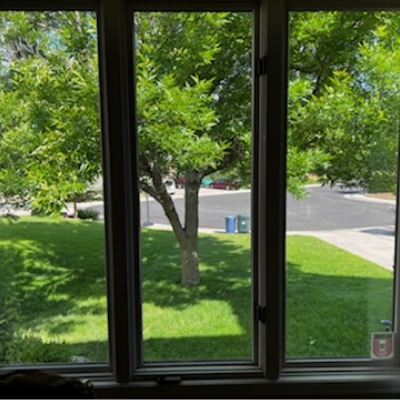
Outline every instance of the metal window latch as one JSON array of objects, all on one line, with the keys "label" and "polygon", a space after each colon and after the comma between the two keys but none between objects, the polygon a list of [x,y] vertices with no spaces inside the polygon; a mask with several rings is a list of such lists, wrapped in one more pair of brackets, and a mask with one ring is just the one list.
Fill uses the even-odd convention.
[{"label": "metal window latch", "polygon": [[258,60],[256,68],[256,75],[259,76],[267,75],[268,63],[268,57],[265,55]]},{"label": "metal window latch", "polygon": [[266,323],[266,307],[264,306],[257,305],[257,317],[260,322],[264,324]]},{"label": "metal window latch", "polygon": [[176,385],[180,384],[181,380],[182,380],[180,376],[160,376],[156,378],[158,385]]}]

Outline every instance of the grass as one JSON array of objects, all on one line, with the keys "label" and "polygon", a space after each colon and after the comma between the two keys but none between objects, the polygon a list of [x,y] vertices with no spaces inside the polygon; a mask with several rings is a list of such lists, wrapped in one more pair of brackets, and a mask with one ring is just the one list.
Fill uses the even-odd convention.
[{"label": "grass", "polygon": [[[12,310],[10,320],[14,321],[14,334],[3,357],[5,362],[69,362],[74,355],[84,356],[93,361],[104,362],[108,360],[104,236],[103,223],[28,217],[13,223],[0,219],[0,317],[2,304],[7,311]],[[251,359],[251,303],[250,236],[245,234],[200,235],[199,250],[201,269],[201,284],[193,289],[179,286],[180,276],[179,250],[172,232],[142,229],[142,286],[144,355],[145,361],[203,359]],[[380,319],[391,319],[392,295],[392,273],[378,266],[312,237],[287,236],[287,296],[286,347],[288,356],[368,356],[370,332],[381,330]]]},{"label": "grass", "polygon": [[201,267],[201,285],[191,288],[182,288],[179,284],[181,271],[178,248],[172,232],[144,230],[142,247],[143,263],[143,282],[144,356],[146,360],[169,359],[179,357],[180,359],[251,358],[251,319],[250,306],[251,302],[250,239],[249,235],[201,235],[199,246],[199,255]]},{"label": "grass", "polygon": [[[101,223],[54,219],[33,218],[21,218],[18,222],[12,223],[3,217],[0,221],[0,254],[1,266],[0,297],[13,311],[16,329],[19,335],[18,344],[8,356],[14,362],[30,362],[26,355],[26,347],[34,347],[44,358],[48,357],[52,360],[54,352],[58,353],[61,361],[67,362],[72,355],[86,355],[94,361],[105,361],[107,357],[107,342],[106,291],[104,253],[104,238],[103,227]],[[40,342],[46,343],[55,342],[48,352]],[[25,347],[22,338],[30,338]]]},{"label": "grass", "polygon": [[288,236],[287,265],[287,354],[294,357],[337,356],[369,356],[370,334],[382,330],[381,319],[392,319],[392,296],[393,274],[387,270],[361,258],[315,238],[296,236]]}]

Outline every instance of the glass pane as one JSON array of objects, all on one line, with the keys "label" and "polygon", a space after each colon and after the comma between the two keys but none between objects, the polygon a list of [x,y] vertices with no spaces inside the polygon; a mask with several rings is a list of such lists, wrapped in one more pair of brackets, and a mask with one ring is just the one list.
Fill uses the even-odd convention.
[{"label": "glass pane", "polygon": [[96,18],[94,12],[1,12],[0,17],[0,167],[0,363],[7,364],[98,362],[108,362],[108,337],[106,299],[102,181],[100,144]]},{"label": "glass pane", "polygon": [[135,43],[140,174],[142,231],[141,229],[144,361],[228,359],[252,359],[251,307],[251,225],[250,221],[251,133],[251,74],[252,14],[248,12],[139,12],[135,14]]},{"label": "glass pane", "polygon": [[391,331],[393,307],[393,285],[395,225],[395,206],[398,176],[397,168],[400,92],[400,14],[385,12],[295,12],[290,15],[289,127],[288,155],[287,250],[287,357],[371,357],[371,333]]}]

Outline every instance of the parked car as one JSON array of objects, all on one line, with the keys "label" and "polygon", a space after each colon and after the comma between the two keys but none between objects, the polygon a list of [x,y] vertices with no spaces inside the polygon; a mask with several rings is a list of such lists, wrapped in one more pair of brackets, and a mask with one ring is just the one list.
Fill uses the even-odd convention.
[{"label": "parked car", "polygon": [[212,181],[209,186],[209,187],[214,189],[235,190],[239,189],[241,185],[241,181],[237,179],[234,179],[223,178]]},{"label": "parked car", "polygon": [[209,177],[204,177],[201,182],[201,187],[205,187],[206,188],[210,187],[210,185],[213,181],[213,179]]}]

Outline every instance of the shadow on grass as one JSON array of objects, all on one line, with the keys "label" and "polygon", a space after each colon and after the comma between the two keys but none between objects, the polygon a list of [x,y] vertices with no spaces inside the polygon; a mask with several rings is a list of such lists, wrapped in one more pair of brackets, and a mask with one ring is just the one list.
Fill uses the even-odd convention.
[{"label": "shadow on grass", "polygon": [[[80,223],[36,218],[29,220],[21,220],[14,224],[4,225],[0,228],[0,253],[3,280],[0,282],[7,304],[13,304],[18,328],[35,332],[35,326],[45,325],[49,337],[68,334],[73,331],[82,316],[86,314],[93,315],[106,314],[106,310],[89,301],[94,298],[105,297],[104,248],[103,225],[99,223]],[[200,244],[200,260],[203,267],[201,272],[202,284],[194,288],[181,288],[180,283],[180,265],[179,252],[175,238],[171,232],[144,231],[142,236],[143,268],[143,287],[144,301],[162,308],[167,307],[182,310],[205,299],[228,302],[243,332],[241,355],[248,359],[251,355],[251,311],[250,252],[248,248],[211,236],[202,237]],[[221,344],[216,343],[217,338],[210,339],[209,348],[222,348],[233,341],[221,338]],[[231,357],[230,343],[227,349],[213,353],[214,357]],[[169,339],[166,339],[165,353],[158,355],[160,359],[171,358],[171,353],[168,349]],[[191,357],[190,353],[178,352],[183,357]],[[195,343],[199,340],[188,338],[190,342]],[[196,353],[196,347],[192,347],[191,353]],[[65,315],[69,318],[57,318]]]},{"label": "shadow on grass", "polygon": [[[107,336],[106,315],[106,289],[104,251],[104,225],[99,223],[80,223],[47,219],[31,218],[33,219],[21,219],[14,223],[0,223],[0,267],[1,271],[0,288],[0,315],[5,312],[9,321],[7,329],[22,333],[36,335],[38,329],[47,330],[50,335],[56,336],[69,334],[75,328],[80,329],[85,316],[102,315],[104,320],[104,333],[94,332],[96,336]],[[17,343],[37,339],[33,338],[28,339],[16,338]],[[0,329],[0,335],[10,335]],[[56,343],[42,345],[48,348]]]},{"label": "shadow on grass", "polygon": [[143,300],[161,307],[172,307],[178,309],[182,309],[195,304],[202,299],[217,300],[226,300],[235,304],[241,304],[245,303],[250,307],[251,284],[250,247],[246,248],[221,236],[213,235],[201,236],[199,243],[199,257],[201,282],[199,286],[186,288],[180,287],[181,273],[179,250],[173,233],[153,230],[142,233],[142,264]]},{"label": "shadow on grass", "polygon": [[[142,230],[142,275],[143,303],[155,305],[160,311],[169,309],[184,311],[205,301],[210,305],[214,302],[227,303],[235,321],[240,327],[241,335],[226,336],[222,333],[218,336],[208,336],[199,338],[194,327],[189,337],[182,337],[182,346],[177,346],[176,352],[172,352],[171,348],[176,339],[148,339],[144,345],[145,360],[170,359],[172,354],[181,359],[204,358],[206,353],[210,359],[220,358],[229,359],[234,358],[251,359],[251,319],[252,315],[251,306],[251,265],[250,236],[244,235],[239,242],[237,235],[201,235],[199,242],[199,255],[201,284],[195,287],[184,288],[180,285],[181,273],[179,250],[176,240],[172,232],[149,230]],[[194,310],[189,323],[198,326],[201,334],[201,316],[196,315]],[[227,321],[220,321],[222,331],[227,329],[223,326]],[[157,351],[152,347],[156,345]]]},{"label": "shadow on grass", "polygon": [[[102,223],[82,223],[33,219],[0,226],[0,314],[2,304],[15,310],[17,326],[22,329],[30,329],[54,317],[72,314],[78,316],[106,314],[106,309],[89,300],[106,297],[106,287],[104,265],[104,227]],[[201,267],[201,285],[191,288],[180,287],[181,270],[178,245],[172,232],[143,229],[142,234],[142,275],[143,303],[156,306],[161,312],[168,309],[183,311],[203,301],[215,301],[227,303],[240,329],[240,334],[227,334],[203,336],[194,332],[189,336],[183,332],[180,337],[146,339],[144,344],[146,361],[178,359],[249,359],[251,355],[251,296],[250,237],[246,235],[202,235],[199,244],[199,256]],[[303,268],[313,257],[312,250],[324,243],[314,238],[308,238],[311,244],[308,256],[296,263],[289,260],[287,266],[287,354],[294,357],[313,356],[368,355],[370,332],[380,329],[380,319],[391,319],[392,294],[392,279],[332,274],[328,272],[312,273]],[[69,331],[80,322],[76,319],[72,321],[53,321],[49,333],[56,336]],[[84,348],[91,349],[86,342],[79,353],[71,344],[59,344],[74,353],[92,358]],[[324,264],[329,265],[334,247],[329,247],[324,254]],[[354,265],[363,264],[355,257]]]}]

